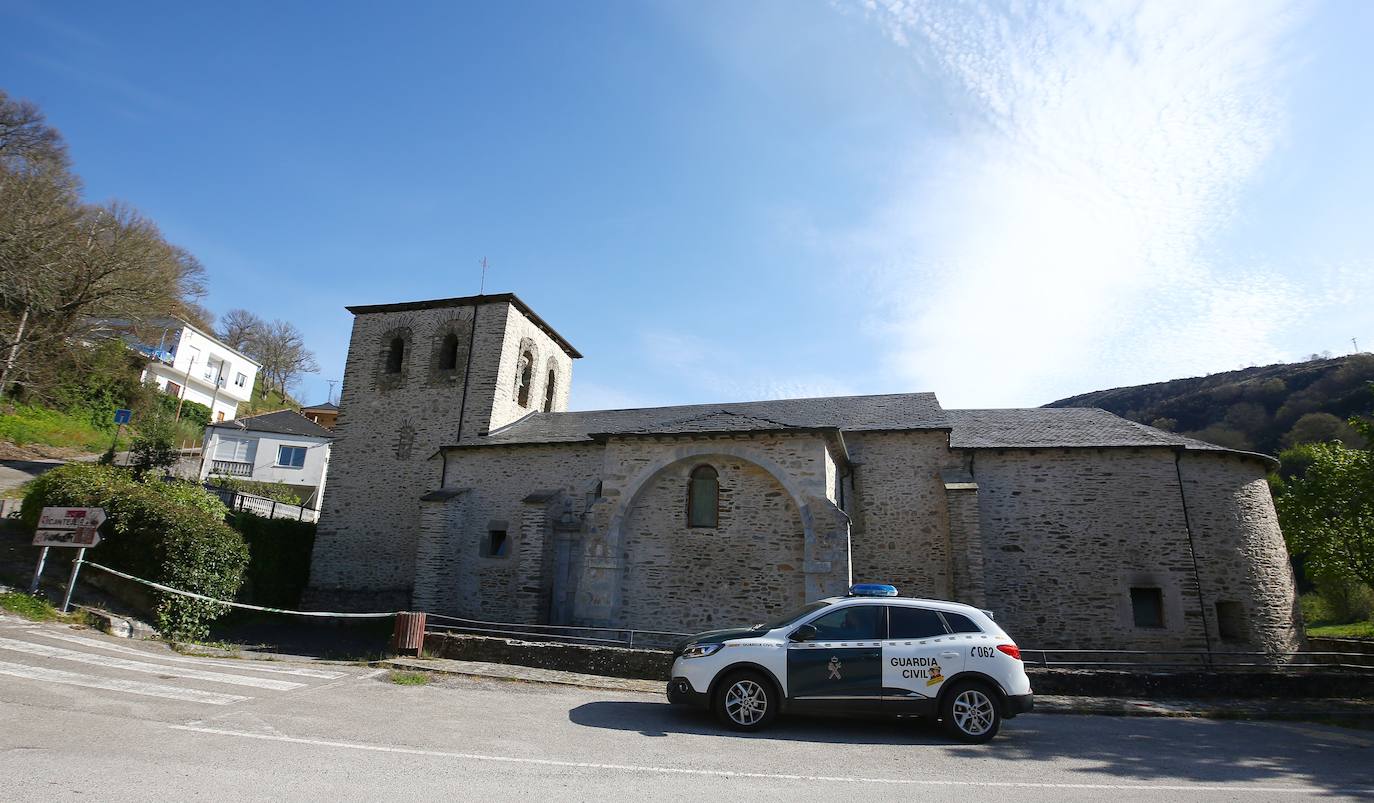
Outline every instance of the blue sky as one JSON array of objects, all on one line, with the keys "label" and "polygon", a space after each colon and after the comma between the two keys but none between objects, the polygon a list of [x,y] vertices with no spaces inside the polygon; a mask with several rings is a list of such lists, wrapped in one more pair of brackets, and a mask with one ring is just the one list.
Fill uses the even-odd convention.
[{"label": "blue sky", "polygon": [[343,306],[476,293],[481,257],[489,259],[488,291],[515,291],[586,355],[575,367],[572,406],[581,409],[796,396],[934,390],[948,407],[1037,405],[1072,393],[1351,350],[1374,348],[1374,54],[1374,4],[1363,2],[936,3],[640,2],[391,5],[335,4],[43,3],[0,0],[0,87],[39,104],[67,139],[90,200],[125,199],[208,266],[212,312],[241,307],[298,324],[323,366],[298,395],[315,402],[342,373],[351,318]]}]

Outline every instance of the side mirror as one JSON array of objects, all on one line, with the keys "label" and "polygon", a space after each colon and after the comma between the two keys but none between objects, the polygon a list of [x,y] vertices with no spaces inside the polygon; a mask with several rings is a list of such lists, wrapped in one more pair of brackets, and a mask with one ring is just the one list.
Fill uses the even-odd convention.
[{"label": "side mirror", "polygon": [[809,623],[801,626],[789,636],[789,641],[797,643],[807,642],[816,638],[818,634],[817,628]]}]

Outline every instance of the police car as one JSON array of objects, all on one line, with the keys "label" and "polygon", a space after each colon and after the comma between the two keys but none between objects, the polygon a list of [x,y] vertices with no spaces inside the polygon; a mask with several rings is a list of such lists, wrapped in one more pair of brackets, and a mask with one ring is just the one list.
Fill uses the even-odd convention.
[{"label": "police car", "polygon": [[670,702],[709,708],[725,726],[748,732],[766,727],[779,712],[906,714],[940,718],[951,735],[965,742],[986,742],[996,735],[1003,719],[1031,710],[1034,697],[1015,642],[994,622],[990,613],[960,603],[899,597],[892,585],[862,584],[851,587],[848,596],[820,600],[779,618],[744,629],[711,631],[690,637],[677,645],[667,693]]}]

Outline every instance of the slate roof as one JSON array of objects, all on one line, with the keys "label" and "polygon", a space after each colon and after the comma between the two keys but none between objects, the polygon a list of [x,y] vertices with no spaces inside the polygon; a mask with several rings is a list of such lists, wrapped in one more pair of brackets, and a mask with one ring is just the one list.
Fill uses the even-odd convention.
[{"label": "slate roof", "polygon": [[1102,409],[1090,408],[1027,408],[1023,409],[968,409],[947,411],[953,423],[950,448],[1020,448],[1165,447],[1242,454],[1274,462],[1270,456],[1235,450],[1168,432],[1128,420]]},{"label": "slate roof", "polygon": [[214,423],[209,426],[219,428],[279,434],[327,438],[331,439],[335,437],[333,433],[292,410],[279,411]]},{"label": "slate roof", "polygon": [[307,411],[322,411],[326,412],[331,411],[337,412],[339,409],[337,405],[331,402],[327,402],[322,404],[306,406],[302,407],[302,412]]},{"label": "slate roof", "polygon": [[575,348],[517,296],[512,293],[502,293],[407,302],[348,306],[344,308],[354,315],[422,310],[464,306],[475,306],[489,304],[509,303],[518,309],[527,318],[552,338],[570,357],[577,359],[583,357]]},{"label": "slate roof", "polygon": [[580,442],[607,436],[659,435],[830,429],[857,431],[948,429],[951,422],[933,393],[816,398],[577,412],[535,413],[485,436],[465,439],[461,446]]}]

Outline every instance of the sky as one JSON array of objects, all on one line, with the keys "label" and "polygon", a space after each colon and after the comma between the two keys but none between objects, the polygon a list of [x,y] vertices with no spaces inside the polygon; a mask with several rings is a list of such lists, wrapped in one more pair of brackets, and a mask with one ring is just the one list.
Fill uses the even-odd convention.
[{"label": "sky", "polygon": [[322,402],[343,371],[353,305],[462,296],[484,290],[516,293],[586,356],[574,365],[573,410],[825,395],[934,391],[946,407],[1032,406],[1087,391],[1279,362],[1374,347],[1374,2],[1348,1],[920,2],[898,0],[521,3],[52,3],[0,0],[0,89],[37,103],[66,139],[90,201],[126,200],[207,266],[211,312],[240,308],[298,325],[322,367],[296,393],[306,403]]}]

